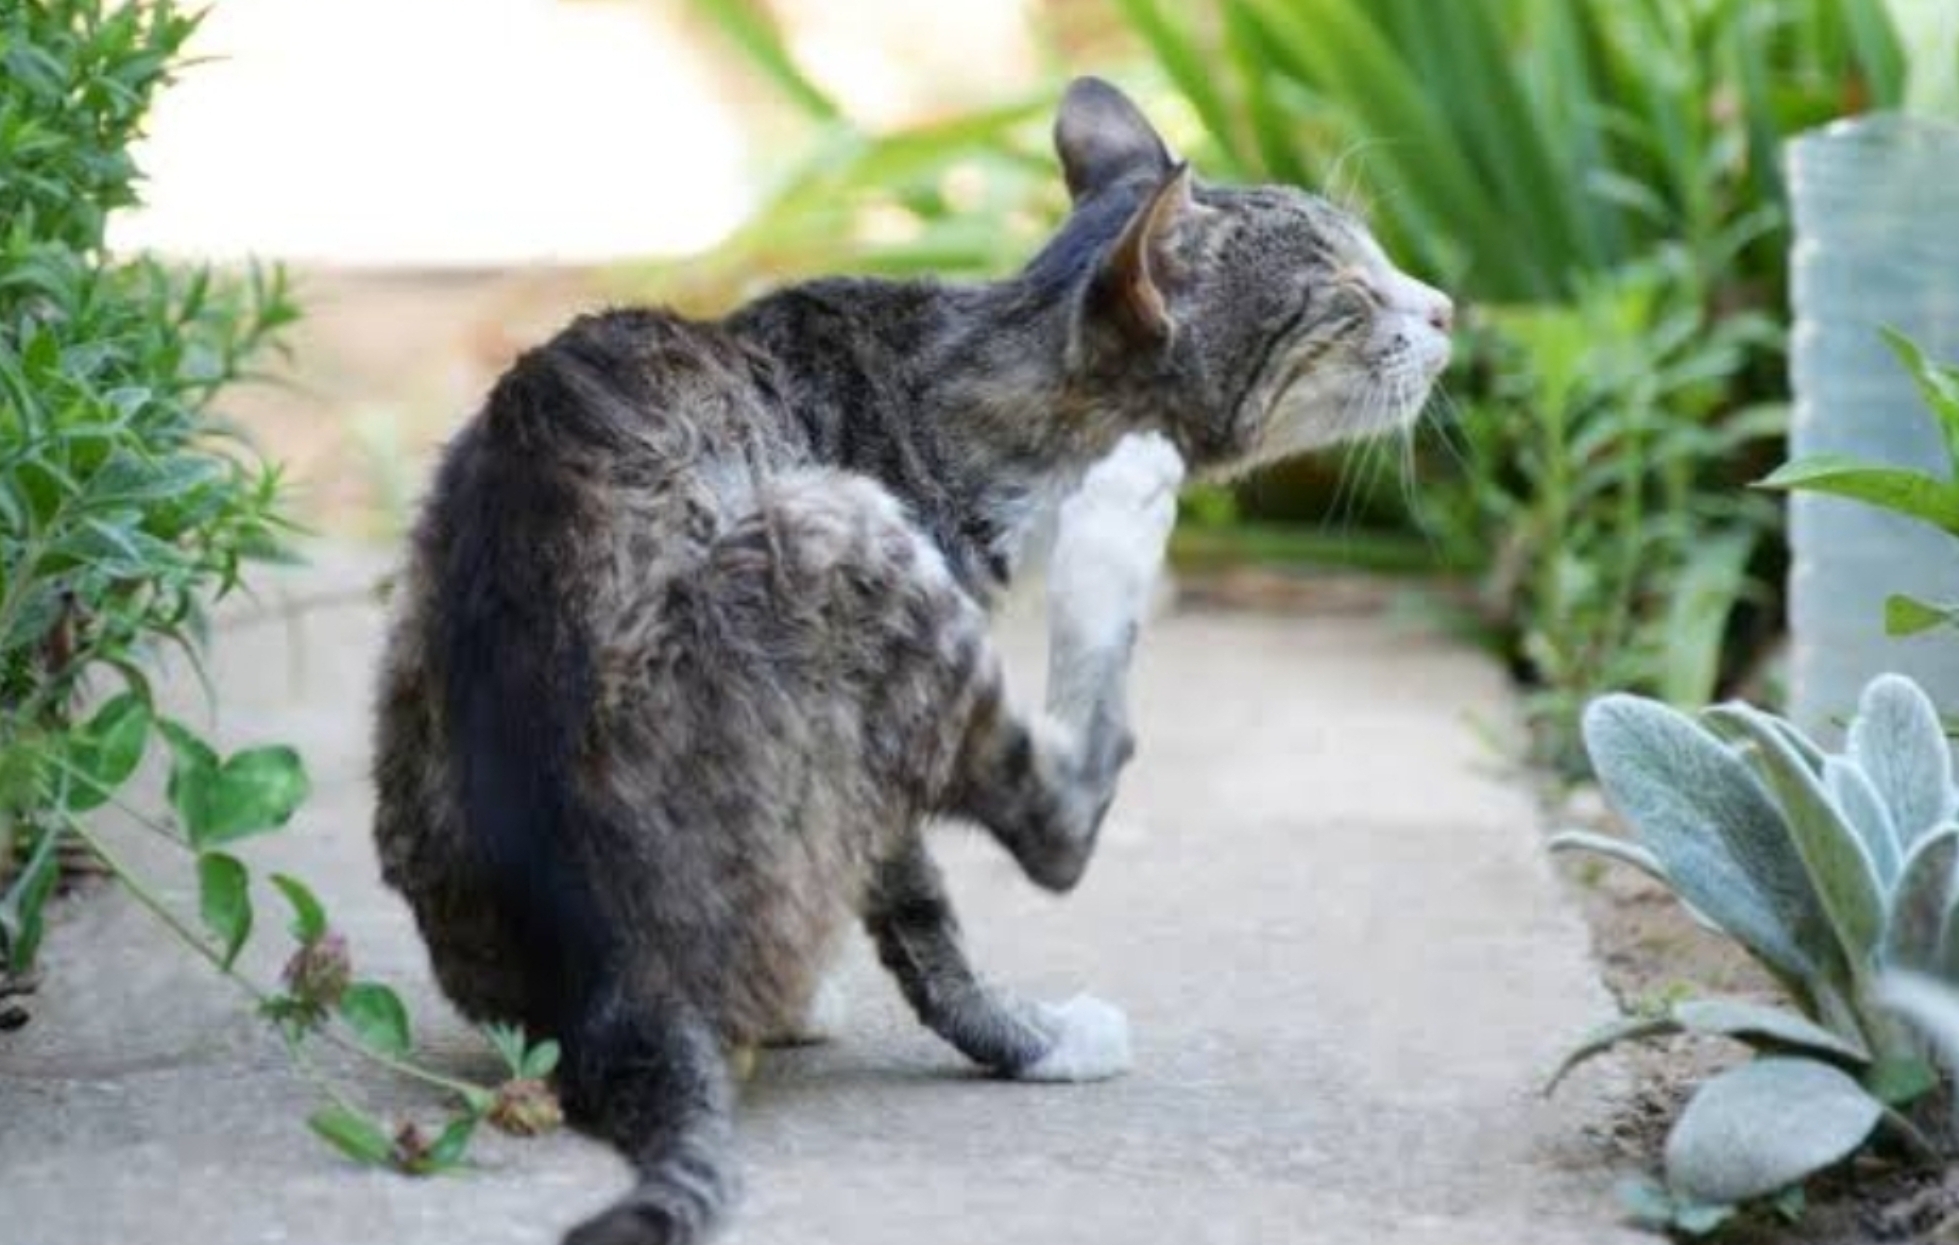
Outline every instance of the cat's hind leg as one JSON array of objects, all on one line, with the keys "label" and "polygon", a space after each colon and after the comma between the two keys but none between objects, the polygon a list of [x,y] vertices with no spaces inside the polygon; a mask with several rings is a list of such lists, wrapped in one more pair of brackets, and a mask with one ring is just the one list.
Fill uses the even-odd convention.
[{"label": "cat's hind leg", "polygon": [[981,980],[966,957],[955,916],[941,878],[922,841],[915,841],[882,868],[873,887],[865,918],[881,958],[921,1022],[971,1060],[1002,1076],[1031,1081],[1091,1081],[1111,1078],[1128,1070],[1131,1060],[1127,1019],[1119,1009],[1085,994],[1057,1006],[1025,1000]]}]

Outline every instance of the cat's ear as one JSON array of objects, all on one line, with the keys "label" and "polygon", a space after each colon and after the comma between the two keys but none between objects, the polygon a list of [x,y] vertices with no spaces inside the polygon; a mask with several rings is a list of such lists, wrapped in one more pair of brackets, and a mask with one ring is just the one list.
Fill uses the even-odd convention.
[{"label": "cat's ear", "polygon": [[1072,82],[1064,96],[1055,125],[1055,144],[1072,198],[1078,204],[1113,184],[1139,176],[1158,179],[1171,169],[1173,162],[1165,144],[1140,110],[1119,89],[1100,79],[1085,76]]},{"label": "cat's ear", "polygon": [[1179,227],[1195,209],[1190,168],[1187,162],[1175,165],[1148,199],[1139,207],[1092,278],[1084,312],[1136,344],[1159,344],[1169,339],[1175,326],[1169,307],[1169,293],[1178,276],[1170,245]]}]

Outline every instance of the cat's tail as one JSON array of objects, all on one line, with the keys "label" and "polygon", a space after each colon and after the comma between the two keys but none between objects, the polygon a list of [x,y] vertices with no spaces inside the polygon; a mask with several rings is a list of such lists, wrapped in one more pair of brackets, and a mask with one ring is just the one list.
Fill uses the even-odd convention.
[{"label": "cat's tail", "polygon": [[732,1083],[727,1060],[716,1033],[691,1006],[631,1002],[623,991],[606,991],[566,1037],[562,1086],[567,1112],[576,1125],[615,1144],[636,1168],[640,1182],[623,1199],[571,1230],[564,1245],[692,1245],[714,1234],[739,1193],[732,1130]]}]

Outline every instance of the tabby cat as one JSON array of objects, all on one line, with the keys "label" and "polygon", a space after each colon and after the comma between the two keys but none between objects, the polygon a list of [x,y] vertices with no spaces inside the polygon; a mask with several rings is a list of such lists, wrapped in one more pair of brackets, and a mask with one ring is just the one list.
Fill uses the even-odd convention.
[{"label": "tabby cat", "polygon": [[[1058,233],[1019,275],[988,285],[829,279],[779,290],[712,324],[645,309],[585,316],[515,362],[449,448],[413,537],[379,687],[376,832],[387,881],[410,901],[444,992],[470,1017],[518,1021],[563,1043],[561,1091],[572,1121],[621,1148],[640,1176],[631,1193],[569,1234],[571,1245],[649,1245],[702,1240],[733,1199],[730,1052],[800,1030],[839,940],[860,920],[920,1020],[970,1059],[1005,1078],[1087,1081],[1123,1071],[1129,1052],[1123,1014],[1087,996],[1057,1007],[1024,1001],[985,982],[970,963],[922,828],[937,817],[983,826],[1038,886],[1064,892],[1080,880],[1131,745],[1123,683],[1185,470],[1225,474],[1336,441],[1408,426],[1449,353],[1450,301],[1393,268],[1359,222],[1298,189],[1200,184],[1117,89],[1088,78],[1068,90],[1054,132],[1074,209]],[[986,613],[1044,530],[1051,530],[1049,689],[1044,713],[1009,702]]]}]

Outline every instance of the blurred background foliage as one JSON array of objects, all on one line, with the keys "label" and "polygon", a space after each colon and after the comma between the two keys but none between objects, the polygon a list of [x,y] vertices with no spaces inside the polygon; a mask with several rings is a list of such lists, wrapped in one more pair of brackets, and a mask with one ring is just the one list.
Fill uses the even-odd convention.
[{"label": "blurred background foliage", "polygon": [[1413,448],[1363,447],[1190,497],[1179,544],[1186,554],[1234,549],[1256,558],[1468,575],[1476,588],[1450,615],[1507,658],[1530,687],[1542,759],[1576,763],[1575,712],[1586,696],[1611,686],[1698,704],[1754,675],[1780,624],[1783,558],[1778,507],[1742,487],[1779,459],[1784,416],[1788,220],[1778,153],[1783,138],[1839,116],[1898,105],[1907,58],[1879,0],[1231,0],[1046,0],[1038,19],[1052,79],[1033,95],[892,130],[857,124],[794,60],[762,0],[692,0],[800,125],[791,161],[759,211],[710,255],[632,273],[639,291],[695,311],[717,311],[769,284],[830,271],[977,277],[1011,271],[1067,207],[1047,143],[1051,109],[1066,76],[1092,70],[1127,86],[1207,178],[1299,183],[1359,210],[1402,265],[1456,293],[1466,308],[1464,339],[1444,394]]}]

